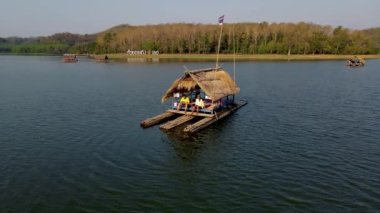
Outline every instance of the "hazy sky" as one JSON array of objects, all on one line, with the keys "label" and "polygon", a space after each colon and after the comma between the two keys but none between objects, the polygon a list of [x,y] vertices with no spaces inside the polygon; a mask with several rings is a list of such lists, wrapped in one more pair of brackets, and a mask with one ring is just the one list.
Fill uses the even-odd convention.
[{"label": "hazy sky", "polygon": [[83,33],[95,33],[109,28],[116,25],[123,24],[141,25],[150,24],[182,22],[193,23],[217,23],[217,18],[221,15],[225,14],[225,22],[296,22],[302,21],[325,25],[342,26],[355,29],[361,29],[373,27],[380,27],[380,0],[217,0],[129,0],[11,0],[0,0],[0,37],[17,36],[26,37],[30,36],[49,35],[59,32]]}]

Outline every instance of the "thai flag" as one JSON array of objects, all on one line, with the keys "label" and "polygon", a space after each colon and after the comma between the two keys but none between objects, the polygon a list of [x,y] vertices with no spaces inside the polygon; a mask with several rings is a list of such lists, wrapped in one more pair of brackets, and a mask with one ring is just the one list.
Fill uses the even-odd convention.
[{"label": "thai flag", "polygon": [[224,15],[220,16],[218,19],[219,25],[223,25],[224,19]]}]

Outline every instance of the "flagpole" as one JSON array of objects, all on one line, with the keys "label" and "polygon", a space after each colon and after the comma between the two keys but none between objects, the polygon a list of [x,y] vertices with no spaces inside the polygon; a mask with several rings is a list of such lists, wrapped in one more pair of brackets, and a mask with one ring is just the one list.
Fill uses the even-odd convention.
[{"label": "flagpole", "polygon": [[[224,15],[218,18],[220,19],[218,20],[220,25],[220,34],[219,38],[217,51],[216,66],[214,73],[213,88],[212,90],[213,98],[214,99],[215,95],[215,87],[216,71],[218,70],[219,64],[218,66],[219,56],[220,46],[222,34],[223,25],[224,19]],[[215,100],[212,100],[214,101],[215,101]]]},{"label": "flagpole", "polygon": [[233,77],[236,84],[236,49],[235,44],[236,46],[235,41],[235,27],[233,23],[233,50],[234,54],[233,61],[233,69],[234,75]]},{"label": "flagpole", "polygon": [[[224,20],[221,21],[223,22],[220,22],[220,32],[217,51],[216,66],[216,70],[218,67],[219,57],[220,47],[222,34],[223,28],[223,24]],[[224,19],[224,15],[223,18]]]},{"label": "flagpole", "polygon": [[216,67],[218,67],[219,58],[220,46],[222,34],[223,26],[222,24],[220,27],[220,34],[218,43],[217,56],[216,63]]}]

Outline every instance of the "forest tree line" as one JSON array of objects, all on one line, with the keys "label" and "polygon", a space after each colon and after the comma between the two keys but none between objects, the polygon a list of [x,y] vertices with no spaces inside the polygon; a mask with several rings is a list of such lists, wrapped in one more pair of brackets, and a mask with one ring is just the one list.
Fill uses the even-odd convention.
[{"label": "forest tree line", "polygon": [[4,38],[0,38],[0,53],[17,54],[43,54],[60,55],[68,52],[83,53],[94,52],[96,44],[96,35],[83,35],[67,33],[58,33],[51,36],[44,36],[27,38],[13,37]]},{"label": "forest tree line", "polygon": [[[216,53],[221,29],[219,25],[195,24],[178,23],[174,24],[147,25],[141,26],[120,25],[100,33],[89,35],[81,35],[66,33],[61,33],[46,37],[30,38],[0,38],[0,52],[21,53],[40,53],[59,54],[67,52],[80,54],[87,53],[95,53],[99,54],[110,53],[125,53],[129,50],[136,50],[157,51],[170,54],[208,54]],[[263,23],[248,23],[224,24],[222,31],[220,53],[261,54],[378,54],[380,49],[380,28],[376,28],[364,30],[353,30],[341,27],[324,26],[311,23]]]}]

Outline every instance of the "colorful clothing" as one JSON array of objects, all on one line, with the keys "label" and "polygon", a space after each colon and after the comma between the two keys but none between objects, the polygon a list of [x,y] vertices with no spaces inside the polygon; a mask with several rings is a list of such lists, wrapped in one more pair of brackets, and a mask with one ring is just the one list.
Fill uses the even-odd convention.
[{"label": "colorful clothing", "polygon": [[200,107],[203,108],[204,108],[204,104],[203,100],[199,98],[198,100],[198,97],[195,101],[195,105]]},{"label": "colorful clothing", "polygon": [[180,99],[180,103],[190,104],[188,103],[190,103],[190,99],[187,97],[183,97]]}]

